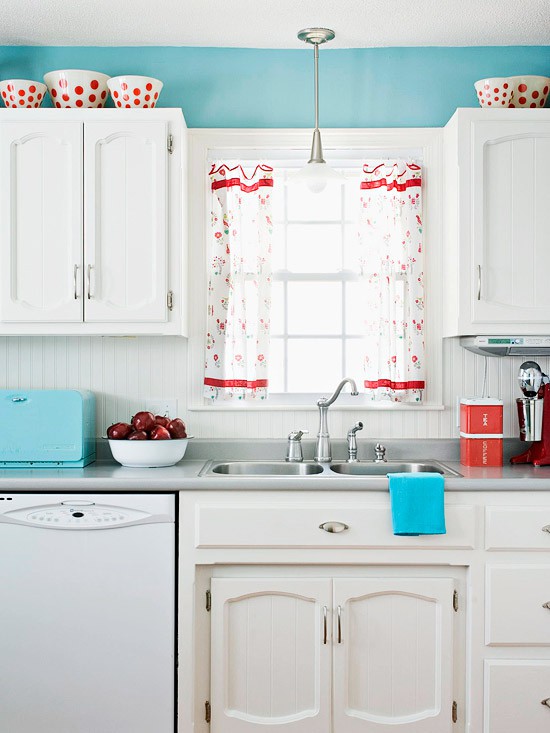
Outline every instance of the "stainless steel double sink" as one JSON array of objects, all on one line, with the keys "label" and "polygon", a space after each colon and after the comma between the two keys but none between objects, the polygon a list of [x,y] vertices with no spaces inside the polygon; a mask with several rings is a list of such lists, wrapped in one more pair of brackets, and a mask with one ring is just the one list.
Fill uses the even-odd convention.
[{"label": "stainless steel double sink", "polygon": [[207,463],[200,473],[201,476],[281,477],[294,476],[299,477],[321,475],[337,475],[349,477],[383,477],[390,473],[410,473],[435,472],[447,477],[461,477],[460,473],[437,461],[433,460],[422,462],[413,461],[359,462],[339,462],[327,464],[321,464],[313,462],[259,461],[236,461],[223,462],[211,461]]}]

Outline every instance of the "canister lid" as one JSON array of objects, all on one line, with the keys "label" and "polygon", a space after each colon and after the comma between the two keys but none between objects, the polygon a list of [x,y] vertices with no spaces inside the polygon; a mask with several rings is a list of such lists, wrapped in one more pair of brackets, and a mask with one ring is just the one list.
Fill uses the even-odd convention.
[{"label": "canister lid", "polygon": [[469,397],[467,398],[461,398],[460,404],[469,405],[503,405],[503,401],[497,398],[493,398],[487,397],[488,398],[476,397]]}]

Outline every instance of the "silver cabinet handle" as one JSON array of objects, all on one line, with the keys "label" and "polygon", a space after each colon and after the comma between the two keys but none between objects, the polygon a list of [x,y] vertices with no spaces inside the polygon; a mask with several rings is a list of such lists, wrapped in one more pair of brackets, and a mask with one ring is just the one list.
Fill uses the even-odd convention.
[{"label": "silver cabinet handle", "polygon": [[334,521],[328,521],[319,525],[319,528],[327,532],[332,533],[339,533],[349,529],[348,525],[342,522]]},{"label": "silver cabinet handle", "polygon": [[87,299],[91,299],[93,297],[91,293],[91,272],[94,266],[90,264],[88,264],[87,269]]},{"label": "silver cabinet handle", "polygon": [[340,644],[342,643],[342,634],[341,619],[341,615],[342,609],[340,605],[338,605],[337,610],[337,643]]},{"label": "silver cabinet handle", "polygon": [[550,610],[550,601],[542,604],[542,607]]},{"label": "silver cabinet handle", "polygon": [[545,525],[547,526],[542,527],[542,531],[545,532],[550,533],[550,525]]},{"label": "silver cabinet handle", "polygon": [[481,299],[481,289],[482,285],[481,270],[481,265],[478,265],[478,285],[477,300],[480,301]]},{"label": "silver cabinet handle", "polygon": [[327,644],[328,632],[327,618],[328,614],[328,608],[325,604],[323,607],[323,644],[325,645]]},{"label": "silver cabinet handle", "polygon": [[75,264],[73,270],[73,275],[74,295],[74,299],[77,300],[78,298],[78,289],[77,284],[78,280],[77,275],[78,275],[79,265]]},{"label": "silver cabinet handle", "polygon": [[550,708],[550,698],[546,698],[548,699],[543,699],[541,702],[541,704],[546,706]]}]

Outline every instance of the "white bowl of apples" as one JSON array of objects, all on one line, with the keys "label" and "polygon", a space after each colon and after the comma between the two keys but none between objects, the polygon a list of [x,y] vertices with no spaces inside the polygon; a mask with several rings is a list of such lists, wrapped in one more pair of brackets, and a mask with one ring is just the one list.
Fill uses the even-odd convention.
[{"label": "white bowl of apples", "polygon": [[107,436],[113,457],[118,462],[124,466],[131,467],[162,467],[175,465],[182,459],[186,451],[188,442],[191,436],[187,436],[185,424],[180,418],[171,419],[166,416],[159,416],[147,411],[140,411],[133,416],[130,423],[120,422],[111,425],[107,430]]}]

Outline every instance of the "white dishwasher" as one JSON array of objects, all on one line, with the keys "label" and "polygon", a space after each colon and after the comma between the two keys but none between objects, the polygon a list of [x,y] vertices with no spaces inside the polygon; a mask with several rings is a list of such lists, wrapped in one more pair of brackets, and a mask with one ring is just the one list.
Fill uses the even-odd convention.
[{"label": "white dishwasher", "polygon": [[176,501],[174,494],[1,494],[0,499],[0,732],[9,733],[175,733],[176,564],[175,531]]}]

